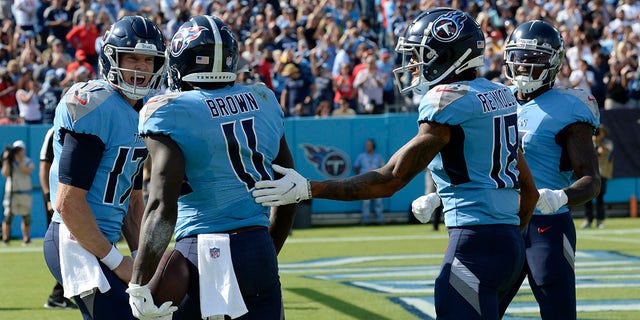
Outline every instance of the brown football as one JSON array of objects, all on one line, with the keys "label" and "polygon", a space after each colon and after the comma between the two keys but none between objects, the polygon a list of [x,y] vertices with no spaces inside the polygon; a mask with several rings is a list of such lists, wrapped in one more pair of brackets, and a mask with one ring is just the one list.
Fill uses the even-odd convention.
[{"label": "brown football", "polygon": [[174,249],[164,253],[161,259],[154,275],[149,282],[148,285],[155,303],[158,307],[166,301],[172,301],[172,305],[178,306],[186,294],[189,284],[189,269],[187,259],[178,251]]}]

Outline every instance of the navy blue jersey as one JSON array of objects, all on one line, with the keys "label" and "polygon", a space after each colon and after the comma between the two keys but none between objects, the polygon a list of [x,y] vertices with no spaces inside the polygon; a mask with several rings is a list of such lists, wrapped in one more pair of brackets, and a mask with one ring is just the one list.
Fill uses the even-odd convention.
[{"label": "navy blue jersey", "polygon": [[[593,96],[584,90],[553,88],[532,100],[521,105],[518,110],[519,131],[523,149],[538,189],[545,188],[557,190],[570,186],[572,182],[573,169],[569,159],[565,146],[560,144],[563,140],[559,136],[566,127],[575,123],[587,123],[595,129],[599,126],[600,117],[596,100]],[[555,214],[569,212],[568,206],[563,206]],[[533,214],[542,214],[537,209]],[[515,92],[517,87],[510,88]]]},{"label": "navy blue jersey", "polygon": [[139,130],[142,135],[153,134],[165,134],[178,144],[185,158],[186,175],[183,195],[179,198],[176,231],[176,239],[203,233],[213,233],[250,226],[269,226],[269,209],[256,203],[250,193],[257,181],[273,177],[271,165],[278,152],[280,141],[284,134],[284,114],[273,92],[261,84],[247,86],[237,85],[216,90],[198,90],[162,95],[148,101],[140,113],[140,123]]},{"label": "navy blue jersey", "polygon": [[449,142],[432,161],[429,166],[444,206],[445,225],[449,227],[494,224],[519,225],[518,210],[519,206],[517,158],[517,102],[513,94],[506,86],[480,78],[472,81],[435,86],[424,96],[420,104],[418,122],[427,121],[449,125],[451,129],[451,138]]},{"label": "navy blue jersey", "polygon": [[[96,136],[103,145],[103,151],[97,171],[87,195],[87,200],[94,214],[100,229],[109,241],[115,243],[120,239],[123,219],[128,210],[130,195],[134,188],[134,181],[140,173],[148,154],[145,144],[137,131],[139,116],[132,106],[103,79],[76,84],[69,89],[58,105],[54,122],[54,140],[53,144],[54,156],[50,174],[51,201],[55,209],[59,172],[59,168],[63,146],[63,135],[67,132]],[[52,218],[55,222],[63,223],[57,209]],[[74,179],[86,179],[86,177],[71,177],[71,186]],[[73,152],[82,153],[82,149]]]}]

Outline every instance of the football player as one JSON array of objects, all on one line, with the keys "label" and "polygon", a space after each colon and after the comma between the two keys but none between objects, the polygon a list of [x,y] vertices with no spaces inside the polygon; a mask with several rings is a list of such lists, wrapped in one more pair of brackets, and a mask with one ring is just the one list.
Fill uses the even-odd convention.
[{"label": "football player", "polygon": [[[173,315],[173,319],[202,319],[227,315],[233,318],[243,315],[249,319],[283,319],[281,287],[278,274],[277,253],[281,250],[293,222],[295,205],[268,209],[255,203],[250,193],[258,180],[271,178],[274,174],[271,168],[272,163],[290,167],[294,164],[284,133],[284,114],[273,92],[263,84],[240,85],[235,83],[239,53],[236,39],[230,28],[217,17],[203,15],[194,17],[182,25],[172,39],[168,52],[170,93],[155,97],[148,101],[141,112],[139,129],[153,160],[149,188],[149,201],[144,214],[139,254],[135,261],[133,275],[129,287],[131,307],[142,317],[155,315],[153,302],[150,298],[148,284],[175,230],[176,247],[189,261],[191,278],[187,295]],[[219,289],[215,284],[223,281],[232,285]],[[212,296],[224,297],[217,304]],[[232,270],[225,275],[217,269]],[[241,296],[234,296],[235,288]],[[217,275],[224,278],[213,281]]]},{"label": "football player", "polygon": [[[153,95],[163,82],[166,66],[164,38],[159,28],[148,19],[138,16],[126,16],[114,23],[104,36],[100,59],[102,79],[79,83],[71,87],[58,104],[54,121],[53,161],[50,172],[50,197],[55,211],[44,239],[44,253],[47,264],[54,277],[64,286],[65,296],[73,296],[85,319],[134,319],[128,304],[127,285],[131,276],[133,260],[130,256],[123,257],[115,246],[123,233],[130,250],[135,251],[138,247],[139,226],[144,209],[141,169],[148,155],[144,142],[137,132],[138,121],[143,97]],[[88,283],[89,277],[95,281]]]},{"label": "football player", "polygon": [[[438,318],[449,319],[497,319],[499,300],[516,279],[524,261],[524,244],[519,227],[526,224],[538,198],[538,194],[525,162],[518,154],[516,110],[517,102],[508,87],[477,77],[477,68],[482,65],[485,46],[484,35],[477,23],[466,13],[448,8],[437,8],[422,12],[407,28],[403,37],[399,38],[395,51],[403,56],[403,65],[394,71],[398,79],[408,72],[413,79],[408,87],[399,87],[402,93],[412,90],[425,95],[420,102],[418,120],[418,133],[394,154],[386,165],[381,168],[346,179],[310,182],[293,170],[274,166],[275,170],[286,175],[280,180],[258,182],[253,194],[257,202],[267,206],[275,206],[312,198],[350,200],[389,197],[406,185],[428,166],[431,171],[444,206],[445,223],[449,230],[449,243],[435,287],[435,305]],[[439,204],[439,200],[429,204],[432,212]]]},{"label": "football player", "polygon": [[540,195],[534,214],[524,233],[526,245],[526,262],[519,279],[513,286],[510,296],[501,306],[501,316],[526,276],[539,306],[542,319],[576,319],[576,301],[574,264],[576,245],[576,235],[574,223],[567,205],[580,205],[596,196],[600,187],[600,180],[597,157],[592,142],[592,136],[599,124],[599,114],[596,100],[589,92],[576,89],[554,88],[554,82],[564,60],[564,46],[562,37],[554,26],[544,21],[529,21],[518,26],[505,42],[504,59],[506,66],[506,77],[516,85],[511,88],[519,101],[518,118],[521,143]]}]

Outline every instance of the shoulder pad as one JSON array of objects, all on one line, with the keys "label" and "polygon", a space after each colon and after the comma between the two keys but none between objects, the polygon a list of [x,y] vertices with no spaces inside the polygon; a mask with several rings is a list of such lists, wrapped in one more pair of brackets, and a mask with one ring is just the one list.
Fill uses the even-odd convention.
[{"label": "shoulder pad", "polygon": [[426,95],[426,98],[430,105],[434,107],[438,111],[442,110],[448,106],[455,101],[463,97],[467,94],[469,90],[469,86],[465,84],[441,84],[443,85],[438,85],[429,90]]},{"label": "shoulder pad", "polygon": [[564,88],[558,88],[558,91],[561,93],[573,96],[580,100],[582,104],[586,106],[593,115],[595,117],[597,117],[599,113],[599,109],[595,97],[591,93],[587,91],[582,89]]},{"label": "shoulder pad", "polygon": [[145,104],[143,108],[140,112],[141,117],[145,120],[149,118],[155,111],[164,106],[168,104],[180,96],[187,92],[172,92],[161,95],[155,96],[148,100]]},{"label": "shoulder pad", "polygon": [[104,103],[108,99],[111,97],[112,91],[105,87],[99,82],[91,81],[84,83],[79,83],[72,86],[67,92],[65,98],[65,102],[69,111],[69,113],[73,120],[76,121],[92,111]]}]

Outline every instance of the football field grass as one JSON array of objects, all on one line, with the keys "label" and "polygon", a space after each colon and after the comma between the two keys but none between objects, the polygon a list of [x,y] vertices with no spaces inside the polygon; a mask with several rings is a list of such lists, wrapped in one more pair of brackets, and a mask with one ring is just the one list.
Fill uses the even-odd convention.
[{"label": "football field grass", "polygon": [[[280,255],[280,271],[287,319],[322,320],[360,319],[389,320],[434,319],[433,298],[433,286],[447,242],[447,231],[442,226],[439,231],[431,231],[431,225],[387,225],[383,226],[357,226],[323,227],[294,230]],[[578,229],[578,248],[576,256],[578,319],[640,319],[640,219],[613,218],[607,220],[605,229]],[[42,307],[55,283],[44,263],[41,240],[36,240],[30,247],[24,248],[15,240],[10,247],[0,248],[0,320],[48,320],[81,319],[80,313],[73,310],[47,310]],[[526,281],[504,319],[539,319],[537,307]],[[577,226],[582,220],[575,220]]]}]

